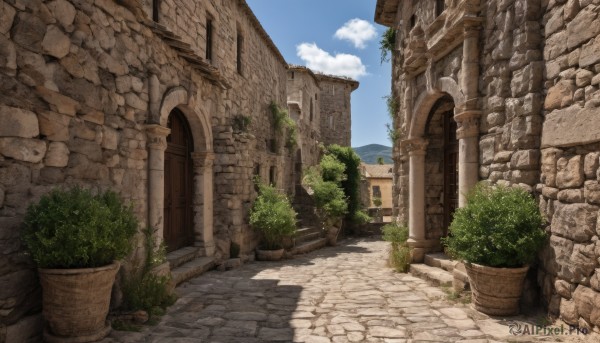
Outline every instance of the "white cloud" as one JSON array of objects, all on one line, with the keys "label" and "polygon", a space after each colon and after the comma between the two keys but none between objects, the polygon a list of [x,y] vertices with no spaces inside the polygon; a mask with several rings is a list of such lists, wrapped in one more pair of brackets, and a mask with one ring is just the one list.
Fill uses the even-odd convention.
[{"label": "white cloud", "polygon": [[334,37],[341,40],[346,40],[352,42],[356,48],[363,49],[366,47],[366,42],[367,42],[373,39],[377,36],[377,32],[375,27],[372,24],[365,20],[356,18],[348,21],[340,28],[335,33]]},{"label": "white cloud", "polygon": [[328,74],[351,77],[351,78],[356,79],[367,74],[366,67],[358,56],[340,53],[333,56],[329,53],[321,49],[314,43],[303,43],[297,46],[297,55],[306,62],[306,66],[312,70]]}]

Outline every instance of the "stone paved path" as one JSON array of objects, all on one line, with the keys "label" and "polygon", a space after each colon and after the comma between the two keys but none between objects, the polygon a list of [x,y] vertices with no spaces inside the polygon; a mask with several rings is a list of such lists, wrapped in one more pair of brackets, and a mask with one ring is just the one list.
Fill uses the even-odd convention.
[{"label": "stone paved path", "polygon": [[[324,249],[290,260],[278,262],[254,262],[226,272],[212,271],[190,281],[177,289],[181,297],[157,326],[145,328],[143,332],[114,332],[102,343],[157,342],[220,342],[245,343],[278,341],[283,342],[457,342],[488,342],[577,341],[571,337],[553,337],[511,336],[505,319],[493,319],[472,310],[466,305],[450,303],[443,291],[407,274],[398,274],[386,266],[387,243],[370,239],[354,239],[342,242],[338,247]],[[518,320],[527,320],[519,316]]]}]

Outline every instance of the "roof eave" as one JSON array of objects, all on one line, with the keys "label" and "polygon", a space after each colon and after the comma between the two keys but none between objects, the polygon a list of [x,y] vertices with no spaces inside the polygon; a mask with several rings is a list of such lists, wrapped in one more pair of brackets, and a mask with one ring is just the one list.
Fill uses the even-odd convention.
[{"label": "roof eave", "polygon": [[375,12],[374,21],[378,23],[385,26],[392,27],[395,25],[396,15],[398,11],[398,7],[400,4],[400,0],[377,0]]}]

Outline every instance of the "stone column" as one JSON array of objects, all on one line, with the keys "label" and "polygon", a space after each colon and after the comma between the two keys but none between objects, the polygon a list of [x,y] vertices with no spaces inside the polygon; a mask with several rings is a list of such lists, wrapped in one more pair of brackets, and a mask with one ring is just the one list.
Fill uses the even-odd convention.
[{"label": "stone column", "polygon": [[423,262],[424,254],[428,251],[429,243],[426,238],[425,225],[425,158],[428,141],[420,138],[403,141],[405,147],[409,154],[409,238],[408,243],[411,248],[412,262]]},{"label": "stone column", "polygon": [[479,165],[479,155],[478,151],[479,137],[479,123],[480,111],[466,111],[453,116],[458,124],[457,135],[459,142],[458,180],[459,194],[459,207],[463,207],[466,203],[466,195],[478,181]]},{"label": "stone column", "polygon": [[215,245],[213,235],[213,168],[214,154],[211,152],[196,152],[191,155],[194,161],[195,186],[194,201],[195,218],[194,223],[195,244],[194,245],[202,249],[204,256],[213,256],[215,252]]},{"label": "stone column", "polygon": [[148,155],[148,224],[156,231],[157,244],[163,241],[164,217],[164,157],[167,146],[166,139],[171,130],[157,124],[146,124]]},{"label": "stone column", "polygon": [[458,110],[476,110],[478,105],[478,99],[479,59],[479,23],[475,22],[476,23],[465,23],[464,32],[463,55],[461,70],[460,86],[462,91],[465,96],[465,101],[464,108]]}]

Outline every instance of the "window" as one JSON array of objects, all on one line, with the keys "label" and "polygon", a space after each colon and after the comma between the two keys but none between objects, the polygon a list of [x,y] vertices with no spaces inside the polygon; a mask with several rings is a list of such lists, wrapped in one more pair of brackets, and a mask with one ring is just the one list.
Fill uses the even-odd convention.
[{"label": "window", "polygon": [[436,13],[436,17],[441,15],[442,13],[445,9],[445,0],[436,0],[436,7],[435,9]]},{"label": "window", "polygon": [[275,166],[271,166],[269,172],[269,184],[276,186],[276,168]]},{"label": "window", "polygon": [[413,14],[410,19],[410,29],[414,28],[416,25],[416,16]]},{"label": "window", "polygon": [[318,99],[318,94],[315,94],[315,101],[319,100]]},{"label": "window", "polygon": [[381,198],[381,193],[380,186],[373,186],[372,189],[372,197],[375,198]]},{"label": "window", "polygon": [[206,29],[206,60],[211,61],[212,61],[213,45],[213,21],[211,18],[207,18]]},{"label": "window", "polygon": [[311,97],[310,106],[310,120],[312,123],[313,119],[314,112],[313,108],[314,106],[313,102],[313,100]]},{"label": "window", "polygon": [[277,153],[277,149],[276,140],[274,139],[267,139],[266,141],[266,145],[269,152],[273,153]]},{"label": "window", "polygon": [[329,128],[333,129],[334,128],[333,115],[330,115],[329,118]]},{"label": "window", "polygon": [[152,3],[152,10],[153,8],[152,17],[154,22],[158,22],[159,20],[159,14],[160,4],[160,0],[153,0]]},{"label": "window", "polygon": [[243,37],[240,31],[237,34],[237,71],[241,76],[242,72],[242,61],[243,43]]},{"label": "window", "polygon": [[295,77],[295,72],[292,71],[291,74],[291,79],[293,80]]}]

